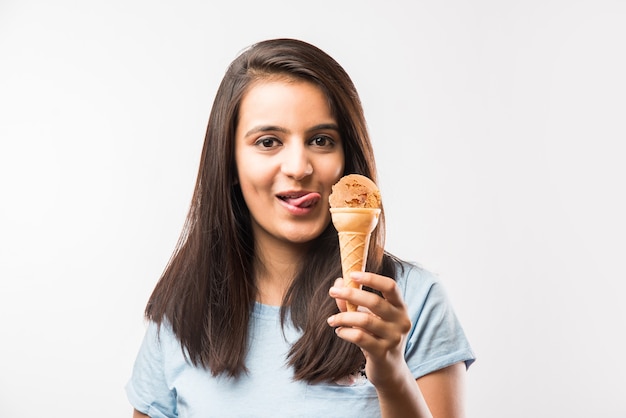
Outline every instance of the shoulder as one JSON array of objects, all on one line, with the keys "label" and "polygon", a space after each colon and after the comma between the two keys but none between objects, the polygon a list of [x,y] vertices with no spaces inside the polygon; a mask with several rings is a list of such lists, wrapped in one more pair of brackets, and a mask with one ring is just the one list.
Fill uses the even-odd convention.
[{"label": "shoulder", "polygon": [[394,259],[395,269],[395,279],[405,298],[411,295],[416,296],[427,297],[433,287],[439,285],[439,279],[435,274],[416,263],[398,259]]},{"label": "shoulder", "polygon": [[402,292],[407,309],[408,315],[412,322],[412,327],[407,337],[407,343],[405,351],[405,357],[413,374],[417,378],[460,362],[464,362],[467,368],[474,360],[474,355],[462,326],[457,317],[443,285],[439,277],[416,263],[399,261],[396,274],[396,280]]},{"label": "shoulder", "polygon": [[395,278],[408,310],[409,315],[414,322],[421,318],[430,317],[433,313],[436,316],[444,316],[455,319],[455,315],[443,283],[437,275],[423,267],[418,263],[405,261],[396,259],[396,273]]},{"label": "shoulder", "polygon": [[173,357],[178,357],[182,352],[180,343],[173,331],[170,323],[166,320],[161,321],[161,323],[154,322],[153,320],[148,320],[144,337],[139,352],[139,357],[144,359],[147,367],[156,367],[156,365],[164,365]]},{"label": "shoulder", "polygon": [[166,344],[176,339],[171,323],[165,318],[162,321],[158,322],[148,318],[147,324],[145,338],[151,340],[160,345]]}]

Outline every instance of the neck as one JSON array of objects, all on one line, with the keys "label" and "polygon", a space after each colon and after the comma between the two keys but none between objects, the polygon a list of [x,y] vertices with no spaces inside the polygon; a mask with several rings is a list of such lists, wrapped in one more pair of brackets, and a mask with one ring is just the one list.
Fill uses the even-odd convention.
[{"label": "neck", "polygon": [[257,301],[264,304],[273,305],[277,306],[281,305],[285,294],[291,285],[299,269],[301,260],[306,250],[306,246],[301,246],[290,243],[266,243],[256,242],[255,252],[257,257],[254,265],[255,275],[255,280],[257,288]]}]

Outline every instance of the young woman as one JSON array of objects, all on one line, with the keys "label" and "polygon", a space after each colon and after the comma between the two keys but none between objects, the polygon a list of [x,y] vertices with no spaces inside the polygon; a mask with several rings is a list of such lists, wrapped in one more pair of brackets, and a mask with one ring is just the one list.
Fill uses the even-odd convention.
[{"label": "young woman", "polygon": [[[472,351],[439,283],[425,270],[392,257],[383,251],[384,214],[371,240],[367,264],[369,273],[355,274],[351,278],[365,286],[364,290],[343,287],[337,234],[330,220],[328,198],[333,184],[344,174],[359,173],[375,179],[377,171],[359,97],[348,75],[330,56],[312,45],[297,40],[279,39],[254,44],[232,62],[220,86],[210,116],[196,185],[187,220],[178,245],[145,309],[149,325],[126,390],[136,417],[355,417],[463,417],[462,387],[466,367],[473,361]],[[357,312],[345,312],[346,300],[363,307]]]}]

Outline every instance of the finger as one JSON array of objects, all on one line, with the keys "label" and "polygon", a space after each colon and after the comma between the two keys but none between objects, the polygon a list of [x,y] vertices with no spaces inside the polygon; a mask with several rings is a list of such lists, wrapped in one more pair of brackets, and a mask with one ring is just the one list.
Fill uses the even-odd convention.
[{"label": "finger", "polygon": [[366,353],[375,353],[380,352],[381,340],[375,336],[370,334],[363,329],[348,327],[339,327],[335,329],[336,335],[340,338],[358,346]]},{"label": "finger", "polygon": [[344,282],[342,278],[337,278],[333,286],[329,292],[329,296],[334,297],[338,308],[339,308],[340,312],[344,312],[347,311],[347,305],[345,299],[341,299],[334,296],[334,292],[331,290],[335,288],[339,289],[343,287],[344,286]]},{"label": "finger", "polygon": [[381,338],[368,332],[365,329],[352,327],[339,327],[335,328],[335,335],[343,340],[356,345],[362,350],[366,357],[372,356],[378,358],[385,357],[389,352],[397,347],[396,342],[399,344],[403,341],[396,339],[389,339]]},{"label": "finger", "polygon": [[346,301],[358,306],[360,312],[368,312],[392,321],[394,315],[393,311],[395,308],[387,301],[378,295],[368,291],[357,288],[347,287],[334,287],[334,285],[329,292],[332,297]]},{"label": "finger", "polygon": [[381,292],[384,298],[390,303],[395,306],[404,306],[404,302],[399,288],[395,280],[387,277],[372,273],[364,272],[354,272],[349,276],[353,281],[361,285],[370,287]]},{"label": "finger", "polygon": [[[382,321],[368,321],[367,324],[362,322],[357,323],[347,322],[341,325],[367,328],[369,332],[380,337],[395,340],[399,333],[403,334],[409,331],[411,326],[411,322],[407,315],[406,306],[403,301],[396,283],[391,279],[383,276],[372,274],[365,274],[361,280],[357,274],[358,280],[369,286],[371,284],[378,285],[382,288],[386,295],[391,295],[390,300],[382,298],[376,294],[362,290],[348,287],[336,288],[332,291],[336,296],[368,310],[373,315]],[[395,300],[395,305],[391,303]]]},{"label": "finger", "polygon": [[352,328],[360,330],[377,339],[388,341],[387,345],[393,345],[399,342],[403,335],[394,322],[386,322],[379,317],[373,314],[364,312],[347,312],[331,316],[327,321],[329,325],[340,328]]}]

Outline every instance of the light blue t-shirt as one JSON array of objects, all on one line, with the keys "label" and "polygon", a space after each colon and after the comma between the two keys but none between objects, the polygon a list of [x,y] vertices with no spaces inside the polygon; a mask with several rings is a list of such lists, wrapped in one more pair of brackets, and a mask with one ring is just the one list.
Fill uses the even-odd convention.
[{"label": "light blue t-shirt", "polygon": [[[186,417],[342,417],[379,417],[380,411],[375,388],[362,376],[330,384],[310,384],[292,379],[292,369],[285,365],[290,345],[298,339],[299,332],[290,326],[280,327],[280,308],[256,303],[250,318],[249,351],[245,362],[249,373],[236,379],[223,376],[213,377],[210,372],[192,365],[185,359],[181,345],[165,322],[158,333],[156,324],[150,322],[134,366],[132,376],[126,387],[127,395],[132,406],[139,411],[153,418]],[[474,361],[474,356],[462,328],[453,311],[441,286],[433,275],[417,266],[404,263],[404,273],[397,278],[413,325],[407,339],[405,359],[415,378],[464,360],[467,367]]]}]

